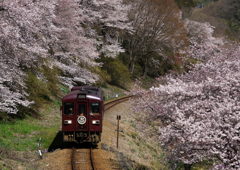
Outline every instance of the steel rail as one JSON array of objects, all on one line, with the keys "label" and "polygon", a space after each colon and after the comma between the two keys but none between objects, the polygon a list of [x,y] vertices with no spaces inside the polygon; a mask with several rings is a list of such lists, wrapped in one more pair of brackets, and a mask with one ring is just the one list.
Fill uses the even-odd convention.
[{"label": "steel rail", "polygon": [[[75,164],[82,163],[84,164],[82,165],[86,165],[81,168],[85,167],[84,169],[90,169],[86,167],[91,167],[89,168],[92,170],[96,169],[95,168],[94,165],[94,161],[93,156],[92,147],[91,147],[86,150],[89,152],[81,152],[86,154],[83,154],[85,159],[83,160],[77,160],[76,153],[77,153],[76,148],[72,148],[71,162],[71,166],[72,170],[78,170],[78,166]],[[88,153],[90,154],[87,154]]]},{"label": "steel rail", "polygon": [[93,170],[94,170],[94,163],[92,150],[92,146],[91,145],[90,152],[90,161],[92,169]]},{"label": "steel rail", "polygon": [[75,165],[76,159],[75,161],[76,157],[75,159],[76,149],[74,148],[72,148],[71,159],[71,166],[72,170],[76,170],[76,163]]},{"label": "steel rail", "polygon": [[108,102],[104,103],[104,111],[108,110],[114,106],[118,104],[128,100],[129,98],[134,97],[132,95],[130,96],[126,96],[119,98],[116,99]]}]

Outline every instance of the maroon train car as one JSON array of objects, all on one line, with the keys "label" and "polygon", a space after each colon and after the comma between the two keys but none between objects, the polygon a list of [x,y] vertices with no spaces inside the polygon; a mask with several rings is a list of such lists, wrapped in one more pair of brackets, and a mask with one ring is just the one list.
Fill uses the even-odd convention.
[{"label": "maroon train car", "polygon": [[63,97],[62,102],[62,124],[63,142],[75,142],[79,143],[88,142],[96,144],[101,140],[102,127],[103,115],[103,93],[101,89],[96,87],[90,86],[78,86],[72,88],[70,93]]}]

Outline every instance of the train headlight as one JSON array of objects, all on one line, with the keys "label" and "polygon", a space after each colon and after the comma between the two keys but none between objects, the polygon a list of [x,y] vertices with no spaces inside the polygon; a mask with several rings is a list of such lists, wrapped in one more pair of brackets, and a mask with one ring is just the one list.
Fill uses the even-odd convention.
[{"label": "train headlight", "polygon": [[92,124],[98,125],[99,123],[100,125],[100,120],[92,120]]},{"label": "train headlight", "polygon": [[64,120],[64,124],[72,124],[72,120]]}]

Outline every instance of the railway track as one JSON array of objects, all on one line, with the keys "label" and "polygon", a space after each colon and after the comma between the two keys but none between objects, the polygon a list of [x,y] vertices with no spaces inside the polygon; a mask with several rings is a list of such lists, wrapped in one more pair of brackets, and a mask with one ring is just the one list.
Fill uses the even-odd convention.
[{"label": "railway track", "polygon": [[130,98],[134,96],[126,96],[124,97],[118,98],[114,100],[110,101],[104,103],[104,111],[108,110],[114,106],[122,102],[126,101]]},{"label": "railway track", "polygon": [[[71,164],[72,170],[95,170],[97,169],[97,165],[94,164],[94,159],[93,153],[94,155],[93,149],[90,145],[89,148],[79,148],[81,149],[76,148],[72,148],[71,159]],[[126,96],[124,97],[123,97],[104,103],[104,111],[108,110],[114,106],[118,104],[128,100],[128,99],[132,97],[133,96]]]},{"label": "railway track", "polygon": [[92,170],[97,169],[94,166],[93,155],[92,148],[83,149],[79,149],[73,148],[72,151],[71,160],[71,164],[72,170]]}]

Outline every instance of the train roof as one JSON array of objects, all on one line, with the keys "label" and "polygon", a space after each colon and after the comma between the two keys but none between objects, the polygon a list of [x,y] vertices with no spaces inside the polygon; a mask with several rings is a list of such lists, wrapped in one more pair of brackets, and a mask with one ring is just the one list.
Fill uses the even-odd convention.
[{"label": "train roof", "polygon": [[99,100],[103,100],[103,93],[101,89],[101,88],[96,87],[92,86],[76,86],[72,88],[70,93],[65,96],[64,96],[62,100],[64,101],[69,100],[74,100],[79,98],[80,99],[86,98]]}]

